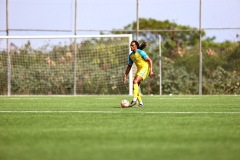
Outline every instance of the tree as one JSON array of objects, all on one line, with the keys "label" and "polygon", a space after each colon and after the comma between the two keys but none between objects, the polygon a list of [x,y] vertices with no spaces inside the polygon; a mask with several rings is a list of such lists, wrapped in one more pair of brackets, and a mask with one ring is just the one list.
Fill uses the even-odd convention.
[{"label": "tree", "polygon": [[[151,44],[151,48],[155,49],[153,48],[157,47],[158,49],[158,36],[161,35],[162,37],[162,41],[164,49],[165,50],[164,55],[170,58],[173,58],[175,53],[180,54],[187,48],[192,47],[198,44],[199,42],[199,33],[197,28],[193,28],[188,26],[177,25],[176,23],[168,21],[169,20],[161,21],[157,20],[150,18],[151,19],[140,18],[139,21],[140,27],[139,25],[140,30],[144,30],[140,32],[139,31],[139,35],[140,39],[144,40]],[[128,24],[128,25],[124,27],[124,30],[130,30],[130,31],[126,33],[131,33],[133,32],[131,31],[136,29],[137,22],[133,22],[132,24]],[[111,33],[123,33],[119,31],[118,31],[114,31]],[[201,36],[205,36],[205,32],[203,31]]]},{"label": "tree", "polygon": [[[155,83],[150,79],[148,79],[142,83],[143,93],[150,93],[157,94],[159,86],[158,80],[159,78],[158,72],[159,64],[159,55],[158,57],[159,47],[158,36],[161,35],[162,39],[161,49],[162,47],[162,61],[163,89],[163,94],[167,94],[171,93],[176,94],[198,94],[199,56],[199,39],[200,33],[197,28],[187,26],[179,25],[173,22],[167,21],[169,20],[162,21],[151,19],[140,18],[140,27],[139,37],[140,41],[147,41],[149,44],[145,51],[152,57],[154,64],[154,71],[157,75],[154,79]],[[223,72],[229,79],[239,79],[240,75],[239,71],[240,69],[240,45],[236,43],[227,41],[222,43],[213,42],[216,37],[207,37],[205,32],[201,31],[202,41],[203,65],[203,94],[222,94],[226,93],[229,94],[236,93],[236,91],[232,89],[232,85],[239,90],[239,83],[235,84],[235,81],[230,83],[225,79],[220,78]],[[138,23],[134,22],[125,26],[123,30],[130,30],[126,33],[130,33],[134,34]],[[224,85],[228,85],[230,87],[221,87]],[[113,33],[123,33],[114,31]]]}]

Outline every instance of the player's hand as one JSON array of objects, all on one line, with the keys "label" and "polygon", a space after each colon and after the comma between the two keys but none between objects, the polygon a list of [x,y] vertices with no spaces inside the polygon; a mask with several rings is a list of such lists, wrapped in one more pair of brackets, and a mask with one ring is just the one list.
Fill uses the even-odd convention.
[{"label": "player's hand", "polygon": [[154,77],[154,73],[151,71],[149,75],[152,79]]}]

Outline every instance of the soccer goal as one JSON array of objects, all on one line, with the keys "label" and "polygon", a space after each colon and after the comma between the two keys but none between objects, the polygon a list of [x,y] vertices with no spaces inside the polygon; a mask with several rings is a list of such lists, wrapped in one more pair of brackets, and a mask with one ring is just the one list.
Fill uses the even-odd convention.
[{"label": "soccer goal", "polygon": [[104,94],[109,95],[124,94],[128,94],[132,95],[132,70],[129,75],[129,85],[123,84],[122,80],[128,61],[128,55],[131,51],[129,45],[132,40],[132,35],[129,34],[117,35],[81,35],[37,36],[0,36],[0,78],[0,95],[83,95],[93,95]]}]

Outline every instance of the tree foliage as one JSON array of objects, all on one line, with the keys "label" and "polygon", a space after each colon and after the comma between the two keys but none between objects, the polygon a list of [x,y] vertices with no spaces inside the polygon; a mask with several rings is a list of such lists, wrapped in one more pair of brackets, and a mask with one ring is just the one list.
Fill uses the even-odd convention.
[{"label": "tree foliage", "polygon": [[[214,42],[215,37],[208,37],[204,31],[200,32],[195,28],[176,24],[167,20],[162,21],[151,19],[140,18],[140,24],[139,41],[147,41],[148,46],[144,49],[153,60],[153,70],[155,74],[154,78],[149,78],[141,84],[141,90],[143,94],[159,94],[159,90],[160,86],[159,79],[162,79],[162,94],[198,94],[199,86],[199,36],[202,35],[202,53],[203,57],[202,61],[203,65],[202,71],[203,89],[203,94],[240,94],[240,42],[233,42],[227,41],[219,43]],[[50,46],[47,44],[40,49],[33,49],[30,41],[25,44],[16,52],[11,52],[12,81],[11,85],[13,94],[73,94],[74,68],[74,44],[64,45],[55,45],[49,50],[43,53],[44,47]],[[122,75],[126,68],[127,62],[128,46],[121,41],[116,39],[90,39],[78,44],[77,48],[78,54],[76,55],[77,71],[77,94],[128,94],[128,86],[121,83]],[[6,94],[7,90],[7,55],[3,50],[0,54],[0,95]],[[132,33],[136,28],[136,21],[125,26],[123,30],[130,30],[126,33]],[[118,58],[119,51],[127,52],[125,58],[121,59]],[[162,77],[158,73],[160,60],[162,64]],[[111,44],[121,44],[118,49],[110,45]],[[113,34],[124,33],[117,31],[112,31]],[[159,44],[159,35],[161,35],[161,44]],[[161,49],[161,58],[159,54],[159,46]],[[81,57],[85,57],[84,61]]]},{"label": "tree foliage", "polygon": [[[199,41],[200,33],[203,39],[202,41],[203,67],[203,94],[239,94],[240,92],[239,80],[240,76],[240,44],[235,42],[228,41],[220,43],[214,42],[215,37],[208,37],[204,31],[199,32],[197,28],[193,28],[188,26],[183,26],[167,20],[163,21],[152,19],[139,18],[139,22],[140,26],[139,41],[147,41],[149,46],[145,50],[153,60],[154,64],[154,71],[156,75],[154,80],[148,79],[141,86],[143,93],[147,94],[151,93],[155,94],[159,93],[159,72],[159,45],[161,46],[162,54],[161,60],[162,62],[162,90],[163,94],[198,94],[199,74]],[[135,22],[129,24],[124,27],[125,30],[136,30],[137,23]],[[159,35],[161,35],[162,44],[159,44]]]}]

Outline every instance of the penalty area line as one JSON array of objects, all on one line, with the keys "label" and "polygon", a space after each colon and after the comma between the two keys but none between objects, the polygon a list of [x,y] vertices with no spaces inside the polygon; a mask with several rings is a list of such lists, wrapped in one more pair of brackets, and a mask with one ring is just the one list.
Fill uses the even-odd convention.
[{"label": "penalty area line", "polygon": [[0,111],[0,113],[97,113],[110,114],[108,113],[113,114],[240,114],[240,112],[149,112],[151,111],[147,112],[138,111],[136,112],[129,112],[113,111],[34,111],[26,110],[24,111]]}]

